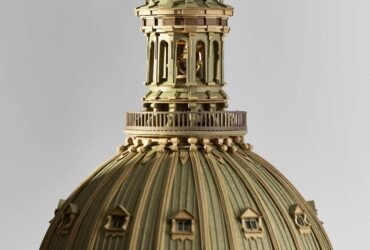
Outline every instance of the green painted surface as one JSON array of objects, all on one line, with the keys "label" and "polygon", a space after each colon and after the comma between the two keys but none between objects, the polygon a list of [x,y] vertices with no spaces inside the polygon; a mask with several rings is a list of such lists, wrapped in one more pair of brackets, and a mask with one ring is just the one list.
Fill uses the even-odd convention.
[{"label": "green painted surface", "polygon": [[[301,202],[301,196],[291,189],[289,181],[282,177],[277,178],[271,171],[271,167],[258,161],[257,154],[239,151],[235,153],[221,152],[213,148],[213,154],[222,156],[217,166],[220,171],[221,175],[219,180],[210,171],[211,166],[206,160],[206,153],[199,151],[195,152],[200,161],[196,165],[189,159],[183,166],[179,160],[175,165],[171,165],[171,158],[174,153],[167,150],[151,184],[148,199],[140,200],[151,168],[158,162],[159,153],[145,164],[141,163],[147,153],[125,153],[122,158],[104,166],[95,176],[85,183],[83,188],[73,197],[67,201],[78,205],[79,211],[78,217],[84,215],[83,219],[74,224],[72,229],[78,227],[74,234],[61,235],[58,231],[52,232],[51,240],[44,249],[63,250],[70,246],[74,249],[88,249],[89,244],[92,249],[129,249],[129,243],[132,239],[131,229],[135,226],[132,222],[140,224],[138,249],[154,249],[153,245],[159,237],[164,237],[164,249],[200,249],[200,223],[199,204],[204,202],[208,204],[209,226],[211,249],[229,249],[230,239],[226,231],[226,221],[230,222],[235,233],[234,237],[239,249],[271,249],[271,238],[265,227],[268,220],[272,225],[281,249],[300,249],[294,244],[293,235],[297,237],[300,242],[302,249],[325,249],[325,244],[329,244],[318,218],[311,215],[308,221],[313,224],[312,231],[309,235],[301,235],[295,227],[286,226],[295,224],[289,214],[289,205]],[[195,225],[194,240],[179,241],[171,239],[171,219],[173,215],[183,209],[190,211],[196,219]],[[123,205],[135,219],[131,220],[126,233],[123,237],[117,237],[105,236],[106,215],[117,205]],[[239,217],[246,208],[251,208],[260,214],[262,209],[266,210],[267,217],[263,217],[264,236],[260,239],[245,239],[243,235]],[[166,176],[172,167],[175,174],[171,184],[169,206],[163,210],[166,220],[158,222],[163,195],[165,191],[164,187],[169,184]],[[202,171],[206,180],[204,187],[206,195],[206,200],[200,200],[195,185],[194,167]],[[218,181],[224,185],[233,214],[229,217],[222,208],[219,191],[215,183]],[[135,218],[139,206],[145,207],[143,217]],[[257,204],[253,198],[256,194],[263,202],[263,207]],[[308,211],[312,211],[312,207],[308,203],[302,208]],[[243,183],[243,179],[248,181],[254,190],[250,189]],[[156,230],[158,223],[165,223],[161,231]],[[57,218],[51,224],[50,230],[59,222]],[[94,194],[103,181],[100,191]],[[94,199],[88,207],[88,199]],[[237,169],[241,170],[242,175],[236,173]],[[126,178],[122,179],[126,172]]]}]

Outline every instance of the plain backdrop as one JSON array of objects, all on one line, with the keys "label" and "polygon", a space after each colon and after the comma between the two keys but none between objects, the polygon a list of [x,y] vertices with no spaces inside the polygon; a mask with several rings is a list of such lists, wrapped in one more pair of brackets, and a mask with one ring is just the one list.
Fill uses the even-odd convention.
[{"label": "plain backdrop", "polygon": [[[144,1],[105,0],[0,0],[0,7],[0,245],[1,249],[14,250],[38,249],[59,199],[67,197],[77,185],[99,165],[114,154],[116,146],[124,142],[123,125],[124,112],[141,110],[140,100],[146,91],[144,85],[146,58],[145,39],[139,28],[141,22],[134,15],[134,8]],[[235,8],[235,16],[230,20],[231,32],[226,39],[226,90],[230,97],[230,110],[248,110],[249,140],[254,146],[254,150],[271,162],[286,175],[308,200],[315,199],[322,220],[336,250],[367,250],[370,230],[370,159],[369,155],[370,121],[370,1],[366,0],[229,0]]]}]

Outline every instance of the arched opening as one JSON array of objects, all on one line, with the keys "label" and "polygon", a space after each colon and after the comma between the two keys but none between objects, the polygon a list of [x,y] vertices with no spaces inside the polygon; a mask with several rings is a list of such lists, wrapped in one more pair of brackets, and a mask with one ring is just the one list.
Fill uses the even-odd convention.
[{"label": "arched opening", "polygon": [[213,44],[213,56],[214,60],[213,71],[213,81],[216,83],[220,82],[219,81],[219,61],[220,57],[219,48],[219,43],[216,41],[214,41]]},{"label": "arched opening", "polygon": [[186,79],[187,67],[187,61],[188,57],[187,52],[187,45],[185,41],[181,40],[180,40],[176,42],[176,51],[177,61],[176,59],[177,74],[176,78],[179,79]]},{"label": "arched opening", "polygon": [[160,45],[160,49],[159,66],[159,71],[160,81],[161,83],[167,81],[168,77],[168,43],[165,41],[161,41]]},{"label": "arched opening", "polygon": [[155,49],[154,47],[154,43],[153,40],[150,44],[149,53],[149,57],[148,74],[148,82],[151,83],[153,82],[154,63],[154,53]]},{"label": "arched opening", "polygon": [[196,70],[196,74],[197,80],[200,80],[204,82],[205,78],[205,43],[202,41],[198,41],[196,45],[196,66],[195,64]]}]

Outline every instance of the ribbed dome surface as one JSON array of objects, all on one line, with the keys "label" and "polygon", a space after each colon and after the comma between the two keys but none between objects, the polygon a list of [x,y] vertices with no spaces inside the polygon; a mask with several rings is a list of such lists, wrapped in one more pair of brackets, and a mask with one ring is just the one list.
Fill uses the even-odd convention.
[{"label": "ribbed dome surface", "polygon": [[[174,150],[157,146],[148,147],[144,150],[132,150],[126,149],[106,163],[88,178],[58,209],[40,249],[80,249],[138,250],[167,249],[210,249],[214,250],[273,249],[331,249],[330,243],[316,214],[315,210],[297,191],[285,177],[266,161],[251,151],[234,145],[232,150],[225,150],[212,146],[208,150],[185,147]],[[194,218],[193,240],[175,240],[171,238],[171,220],[179,211],[188,211]],[[107,215],[118,206],[123,207],[131,216],[123,235],[113,236],[106,233]],[[240,217],[246,209],[251,209],[261,217],[261,236],[254,238],[245,238]],[[301,234],[290,212],[292,206],[299,206],[306,215],[310,228],[310,233]],[[79,209],[73,223],[66,233],[61,230],[60,226],[63,213],[70,203]]]}]

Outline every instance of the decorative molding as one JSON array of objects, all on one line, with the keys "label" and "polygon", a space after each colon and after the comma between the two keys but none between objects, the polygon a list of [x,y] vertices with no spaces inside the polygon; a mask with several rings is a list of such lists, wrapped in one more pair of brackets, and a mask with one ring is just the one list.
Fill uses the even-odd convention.
[{"label": "decorative molding", "polygon": [[188,211],[184,209],[183,209],[174,216],[171,220],[172,225],[171,228],[171,238],[174,240],[181,240],[179,241],[188,240],[194,240],[195,225],[195,219],[193,215]]},{"label": "decorative molding", "polygon": [[240,218],[243,232],[246,239],[252,239],[263,238],[264,234],[264,232],[262,224],[262,217],[256,212],[252,209],[248,208],[241,214]]},{"label": "decorative molding", "polygon": [[[77,205],[72,203],[68,203],[65,208],[61,211],[60,211],[62,214],[57,226],[60,234],[68,234],[71,229],[75,221],[79,211],[78,212],[78,207]],[[54,213],[58,213],[60,208],[62,208],[66,201],[64,200],[60,200],[58,206],[58,207]]]},{"label": "decorative molding", "polygon": [[299,205],[295,204],[293,205],[291,205],[289,209],[289,212],[293,219],[296,227],[302,235],[303,234],[307,234],[311,233],[311,225],[308,221],[307,219],[307,215],[305,212]]},{"label": "decorative molding", "polygon": [[[214,152],[213,149],[217,149],[223,152],[235,153],[239,150],[248,151],[252,149],[252,145],[244,143],[244,138],[239,136],[233,137],[218,137],[214,138],[204,137],[174,137],[170,138],[164,137],[134,137],[129,137],[128,140],[131,144],[119,146],[118,149],[121,154],[128,151],[131,152],[136,152],[145,153],[150,152],[154,149],[155,151],[160,152],[168,151],[175,152],[180,151],[180,160],[182,165],[184,165],[189,157],[184,152],[194,152],[200,150],[202,150],[208,154],[209,153]],[[215,150],[217,160],[224,164],[222,158]],[[154,156],[150,153],[145,156],[144,164],[148,160],[148,158]]]},{"label": "decorative molding", "polygon": [[127,230],[129,223],[131,215],[130,214],[122,205],[118,205],[113,209],[111,210],[107,216],[107,222],[104,226],[105,230],[105,236],[120,237],[124,235]]}]

